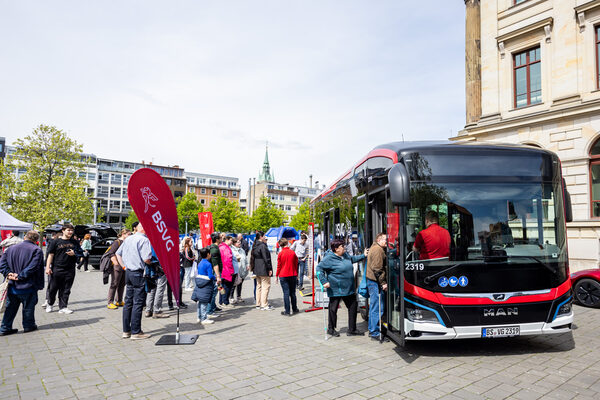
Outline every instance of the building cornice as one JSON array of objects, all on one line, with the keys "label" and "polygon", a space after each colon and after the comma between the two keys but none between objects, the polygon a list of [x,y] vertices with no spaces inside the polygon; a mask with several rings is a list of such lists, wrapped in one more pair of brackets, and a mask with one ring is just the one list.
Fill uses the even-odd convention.
[{"label": "building cornice", "polygon": [[484,134],[498,133],[522,127],[524,125],[529,126],[546,124],[562,118],[575,116],[579,117],[585,114],[598,114],[600,111],[600,100],[592,100],[573,105],[557,106],[550,109],[519,116],[502,119],[495,119],[486,121],[483,116],[477,125],[468,126],[455,137],[450,138],[450,140],[466,140],[471,137],[475,137]]}]

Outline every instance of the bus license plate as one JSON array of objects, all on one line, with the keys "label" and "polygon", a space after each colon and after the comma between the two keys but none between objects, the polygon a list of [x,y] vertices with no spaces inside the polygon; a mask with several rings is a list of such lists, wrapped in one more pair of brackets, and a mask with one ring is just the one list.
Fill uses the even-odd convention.
[{"label": "bus license plate", "polygon": [[492,338],[507,337],[520,336],[520,326],[512,326],[510,327],[496,327],[482,328],[482,338]]}]

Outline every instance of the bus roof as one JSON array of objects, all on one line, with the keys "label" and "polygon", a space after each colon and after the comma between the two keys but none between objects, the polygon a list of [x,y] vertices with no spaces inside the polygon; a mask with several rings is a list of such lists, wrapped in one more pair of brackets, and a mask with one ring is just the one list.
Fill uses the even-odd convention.
[{"label": "bus roof", "polygon": [[525,150],[529,151],[536,150],[549,154],[555,154],[550,151],[532,146],[520,144],[501,143],[485,142],[481,141],[461,142],[445,140],[439,140],[437,141],[401,141],[384,144],[377,146],[357,162],[347,171],[321,192],[310,202],[314,202],[322,198],[336,189],[339,182],[350,177],[354,169],[370,158],[377,157],[385,157],[391,159],[393,163],[397,163],[401,157],[402,153],[416,152],[426,150],[445,149],[449,150],[468,147],[471,148],[475,147],[482,150],[491,149],[499,149],[504,148],[508,150]]}]

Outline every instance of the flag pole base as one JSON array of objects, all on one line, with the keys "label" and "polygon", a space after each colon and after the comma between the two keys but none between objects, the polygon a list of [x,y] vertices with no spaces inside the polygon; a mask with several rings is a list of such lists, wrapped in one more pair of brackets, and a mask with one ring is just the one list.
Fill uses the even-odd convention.
[{"label": "flag pole base", "polygon": [[177,335],[164,335],[157,341],[155,345],[159,346],[160,345],[191,345],[195,344],[199,336],[200,335],[179,334],[179,340],[177,340]]}]

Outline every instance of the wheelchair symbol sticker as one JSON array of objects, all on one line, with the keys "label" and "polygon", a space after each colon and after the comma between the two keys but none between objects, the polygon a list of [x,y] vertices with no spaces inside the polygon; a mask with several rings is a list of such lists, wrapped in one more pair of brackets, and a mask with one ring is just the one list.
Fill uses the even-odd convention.
[{"label": "wheelchair symbol sticker", "polygon": [[443,288],[448,286],[449,282],[448,283],[448,278],[444,277],[440,277],[438,281],[438,285]]}]

